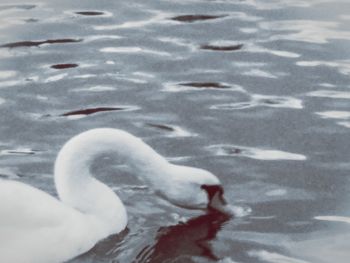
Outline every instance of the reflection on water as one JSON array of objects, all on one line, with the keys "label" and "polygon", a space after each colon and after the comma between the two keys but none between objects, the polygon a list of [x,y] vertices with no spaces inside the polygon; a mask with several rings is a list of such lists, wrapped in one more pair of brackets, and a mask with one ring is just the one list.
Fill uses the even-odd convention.
[{"label": "reflection on water", "polygon": [[[226,221],[213,215],[202,215],[172,206],[154,197],[151,191],[139,189],[139,182],[127,173],[125,167],[114,165],[103,159],[97,168],[99,176],[121,196],[129,213],[129,231],[101,242],[92,251],[74,260],[81,262],[206,262],[236,263],[285,262],[291,263],[348,262],[350,231],[348,224],[350,195],[349,166],[350,119],[349,94],[350,56],[349,47],[350,3],[346,0],[223,0],[141,1],[99,1],[89,0],[77,2],[53,0],[14,1],[4,0],[0,3],[0,111],[0,177],[23,181],[53,194],[52,167],[57,151],[67,139],[85,130],[98,127],[122,128],[140,137],[173,162],[205,168],[216,174],[224,185],[226,198],[234,206],[249,207],[249,212],[242,218]],[[194,218],[185,223],[174,224],[182,218]]]},{"label": "reflection on water", "polygon": [[45,44],[56,44],[75,43],[80,42],[83,40],[81,39],[48,39],[50,40],[38,41],[25,41],[10,43],[2,45],[0,47],[5,48],[13,48],[26,47],[39,46]]},{"label": "reflection on water", "polygon": [[159,262],[163,262],[175,260],[182,260],[182,262],[191,262],[191,256],[200,256],[215,261],[221,259],[213,251],[209,242],[215,239],[218,232],[222,227],[224,223],[228,221],[230,217],[215,213],[211,213],[188,220],[187,222],[172,226],[160,228],[155,239],[155,244],[145,246],[136,256],[134,262]]},{"label": "reflection on water", "polygon": [[78,64],[68,63],[64,64],[56,64],[51,66],[51,68],[58,69],[62,69],[73,68],[78,67]]},{"label": "reflection on water", "polygon": [[262,149],[245,147],[241,146],[227,145],[210,145],[208,149],[215,152],[216,155],[223,156],[241,156],[255,159],[260,160],[298,160],[303,161],[301,160],[306,160],[306,156],[299,154],[285,152],[277,150]]},{"label": "reflection on water", "polygon": [[221,51],[233,51],[240,50],[243,46],[243,44],[231,45],[225,45],[219,46],[221,45],[205,44],[207,45],[202,45],[200,48],[204,50]]},{"label": "reflection on water", "polygon": [[97,16],[104,15],[104,12],[92,11],[82,11],[78,12],[74,12],[77,14],[85,16]]},{"label": "reflection on water", "polygon": [[209,20],[221,18],[225,17],[227,15],[180,15],[182,16],[177,16],[170,19],[181,22],[186,22],[190,23],[198,21]]}]

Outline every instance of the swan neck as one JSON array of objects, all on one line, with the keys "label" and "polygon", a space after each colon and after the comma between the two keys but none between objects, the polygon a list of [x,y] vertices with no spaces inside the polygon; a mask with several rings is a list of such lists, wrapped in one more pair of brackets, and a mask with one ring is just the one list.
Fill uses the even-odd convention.
[{"label": "swan neck", "polygon": [[[69,140],[63,147],[59,153],[55,165],[55,181],[58,194],[62,201],[85,213],[98,214],[105,213],[105,210],[110,211],[109,205],[113,199],[115,209],[124,209],[122,203],[112,190],[101,182],[91,176],[90,167],[94,159],[98,156],[102,154],[111,152],[116,153],[118,158],[132,169],[137,175],[141,176],[148,184],[155,185],[157,180],[156,176],[162,174],[161,170],[164,170],[168,163],[165,159],[140,139],[126,132],[119,130],[106,128],[91,130],[78,135]],[[113,214],[105,217],[114,217],[117,211]]]}]

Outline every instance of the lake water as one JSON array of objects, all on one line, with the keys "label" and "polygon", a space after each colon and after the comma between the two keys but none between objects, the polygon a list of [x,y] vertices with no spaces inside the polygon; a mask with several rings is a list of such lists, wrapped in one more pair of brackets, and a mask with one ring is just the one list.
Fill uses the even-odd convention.
[{"label": "lake water", "polygon": [[121,196],[127,206],[129,222],[127,231],[99,243],[93,250],[69,262],[194,262],[249,263],[268,262],[275,263],[348,262],[350,255],[350,37],[350,2],[346,0],[200,0],[70,1],[2,0],[0,6],[0,171],[1,177],[22,181],[55,195],[52,170],[55,157],[63,143],[77,133],[96,127],[111,127],[124,129],[140,137],[172,162],[204,168],[216,174],[224,184],[226,198],[232,204],[252,211],[244,217],[230,219],[177,208],[154,196],[150,190],[112,159],[103,158],[93,165],[93,170]]}]

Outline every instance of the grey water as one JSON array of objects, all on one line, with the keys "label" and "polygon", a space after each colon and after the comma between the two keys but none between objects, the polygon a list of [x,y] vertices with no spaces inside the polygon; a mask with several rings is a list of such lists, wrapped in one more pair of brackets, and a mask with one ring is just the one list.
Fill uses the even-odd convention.
[{"label": "grey water", "polygon": [[110,185],[126,204],[129,217],[128,228],[122,233],[102,241],[91,250],[69,262],[196,262],[249,263],[268,262],[275,263],[348,262],[350,253],[350,2],[345,0],[146,0],[122,1],[0,0],[0,176],[30,184],[56,196],[53,181],[53,164],[57,153],[64,142],[74,135],[91,128],[108,127],[124,129],[140,137],[172,162],[204,168],[216,174],[224,185],[226,198],[231,204],[252,210],[246,217],[228,219],[220,216],[175,207],[157,197],[119,164],[108,158],[103,158],[94,164],[93,169],[98,178]]}]

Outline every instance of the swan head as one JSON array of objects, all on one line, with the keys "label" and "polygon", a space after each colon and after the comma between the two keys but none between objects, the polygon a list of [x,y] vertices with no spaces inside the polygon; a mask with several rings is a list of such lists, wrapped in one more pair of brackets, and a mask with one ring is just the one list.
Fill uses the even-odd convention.
[{"label": "swan head", "polygon": [[184,166],[172,165],[170,170],[171,174],[170,176],[171,180],[167,183],[166,187],[157,190],[158,194],[173,204],[182,207],[189,209],[198,209],[215,211],[230,215],[231,213],[228,208],[226,200],[224,198],[224,190],[218,178],[213,174],[203,169]]}]

